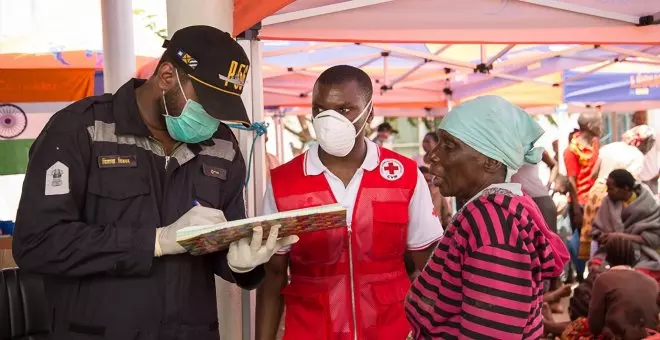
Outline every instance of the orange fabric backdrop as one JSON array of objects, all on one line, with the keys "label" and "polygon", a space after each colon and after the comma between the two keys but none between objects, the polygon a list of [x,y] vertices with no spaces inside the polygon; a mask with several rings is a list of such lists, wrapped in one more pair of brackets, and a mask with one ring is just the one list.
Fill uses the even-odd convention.
[{"label": "orange fabric backdrop", "polygon": [[[96,55],[88,56],[85,51],[66,51],[61,53],[62,59],[66,61],[69,65],[65,65],[56,59],[52,53],[34,54],[0,54],[0,69],[4,68],[9,69],[40,69],[38,68],[49,69],[53,68],[56,69],[62,68],[69,69],[74,68],[103,69],[102,65],[98,61]],[[154,58],[142,56],[136,56],[136,69],[139,69],[146,64],[152,61]]]},{"label": "orange fabric backdrop", "polygon": [[94,91],[94,81],[95,69],[81,69],[63,68],[61,69],[0,69],[0,102],[18,103],[23,102],[62,102],[73,101],[93,95]]}]

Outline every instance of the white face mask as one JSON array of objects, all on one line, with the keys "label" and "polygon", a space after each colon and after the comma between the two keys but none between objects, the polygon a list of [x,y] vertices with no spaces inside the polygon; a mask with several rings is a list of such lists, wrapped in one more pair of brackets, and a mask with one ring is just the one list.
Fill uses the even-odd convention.
[{"label": "white face mask", "polygon": [[372,104],[370,101],[359,115],[352,121],[349,120],[343,115],[334,110],[327,110],[320,113],[313,119],[313,125],[320,147],[327,153],[336,157],[344,157],[350,153],[354,146],[357,135],[361,132],[366,124],[366,119],[357,132],[354,124],[360,120],[366,112],[369,112]]}]

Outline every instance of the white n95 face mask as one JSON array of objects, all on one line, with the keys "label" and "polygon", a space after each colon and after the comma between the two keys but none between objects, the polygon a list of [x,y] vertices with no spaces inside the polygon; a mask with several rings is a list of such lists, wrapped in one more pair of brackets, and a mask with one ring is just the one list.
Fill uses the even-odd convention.
[{"label": "white n95 face mask", "polygon": [[313,119],[313,125],[320,147],[327,153],[336,157],[344,157],[350,153],[354,146],[356,137],[363,129],[366,124],[366,119],[357,132],[354,124],[362,118],[366,112],[369,112],[373,102],[370,101],[359,115],[351,122],[347,117],[334,110],[327,110],[320,113]]}]

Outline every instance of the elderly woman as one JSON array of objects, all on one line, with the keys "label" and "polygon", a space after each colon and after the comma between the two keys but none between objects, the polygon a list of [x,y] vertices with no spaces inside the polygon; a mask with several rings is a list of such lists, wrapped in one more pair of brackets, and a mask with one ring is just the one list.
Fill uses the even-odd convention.
[{"label": "elderly woman", "polygon": [[414,282],[405,302],[406,313],[412,328],[411,339],[456,338],[537,339],[543,334],[541,309],[543,302],[543,280],[550,280],[559,276],[569,256],[561,239],[549,229],[539,209],[531,198],[523,194],[520,185],[508,182],[512,175],[525,163],[539,163],[543,151],[532,146],[544,132],[525,111],[497,96],[483,96],[464,103],[447,114],[440,127],[438,144],[431,153],[431,171],[435,176],[435,182],[444,196],[454,196],[467,202],[456,215],[423,271]]},{"label": "elderly woman", "polygon": [[615,238],[623,238],[631,240],[639,257],[639,261],[635,268],[650,275],[660,282],[660,256],[657,252],[660,248],[660,206],[647,186],[636,181],[632,174],[625,170],[619,169],[611,172],[607,180],[607,196],[603,200],[599,211],[593,223],[592,237],[597,241],[599,248],[592,260],[593,265],[601,264],[606,257],[602,247]]}]

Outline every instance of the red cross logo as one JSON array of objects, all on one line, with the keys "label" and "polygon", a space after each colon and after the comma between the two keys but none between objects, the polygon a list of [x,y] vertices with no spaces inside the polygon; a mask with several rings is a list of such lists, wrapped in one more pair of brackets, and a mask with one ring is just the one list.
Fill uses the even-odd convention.
[{"label": "red cross logo", "polygon": [[401,162],[395,159],[387,159],[380,163],[380,173],[383,178],[387,180],[392,181],[399,179],[403,175],[404,171],[403,166]]},{"label": "red cross logo", "polygon": [[384,169],[391,175],[393,175],[396,171],[400,170],[398,169],[400,168],[391,162],[389,162],[385,167]]}]

